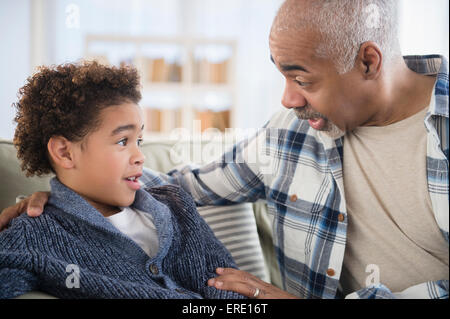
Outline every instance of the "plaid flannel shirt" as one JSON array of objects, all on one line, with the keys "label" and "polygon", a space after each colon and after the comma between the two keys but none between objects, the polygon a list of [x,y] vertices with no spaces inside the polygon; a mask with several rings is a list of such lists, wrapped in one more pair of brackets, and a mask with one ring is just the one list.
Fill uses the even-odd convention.
[{"label": "plaid flannel shirt", "polygon": [[[302,298],[337,298],[339,281],[342,268],[346,240],[347,214],[343,183],[343,133],[335,136],[311,129],[307,121],[298,119],[292,110],[281,110],[255,135],[237,144],[218,160],[200,167],[187,166],[164,175],[145,170],[143,182],[147,186],[168,182],[178,184],[191,193],[199,205],[223,205],[260,200],[267,201],[269,215],[272,219],[273,241],[284,290]],[[448,132],[449,126],[449,89],[447,61],[441,55],[407,56],[405,60],[409,68],[420,74],[437,75],[434,97],[424,120],[427,131],[427,162],[428,188],[437,225],[448,242],[449,211],[448,164],[449,148]],[[386,286],[379,284],[364,288],[346,296],[346,298],[448,298],[448,279],[416,285],[401,292],[391,292]]]}]

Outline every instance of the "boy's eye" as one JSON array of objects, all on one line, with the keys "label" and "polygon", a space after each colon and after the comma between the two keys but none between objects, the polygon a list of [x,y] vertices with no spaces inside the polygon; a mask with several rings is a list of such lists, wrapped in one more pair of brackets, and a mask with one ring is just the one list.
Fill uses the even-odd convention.
[{"label": "boy's eye", "polygon": [[[128,141],[128,138],[124,138],[122,139],[118,142],[117,143],[117,144],[122,146],[126,146]],[[143,138],[138,138],[136,143],[137,143],[138,146],[141,146],[143,142]]]},{"label": "boy's eye", "polygon": [[122,146],[126,146],[127,144],[127,140],[129,139],[126,138],[124,138],[120,140],[117,144],[121,145]]}]

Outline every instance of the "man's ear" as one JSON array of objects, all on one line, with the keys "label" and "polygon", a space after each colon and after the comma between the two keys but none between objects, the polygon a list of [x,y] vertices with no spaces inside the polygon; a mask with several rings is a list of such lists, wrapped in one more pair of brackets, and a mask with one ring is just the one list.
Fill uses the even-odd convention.
[{"label": "man's ear", "polygon": [[75,167],[74,156],[74,145],[72,142],[61,136],[54,136],[49,139],[47,146],[48,151],[51,161],[56,165],[62,168],[66,169],[70,169]]},{"label": "man's ear", "polygon": [[381,51],[376,43],[368,41],[362,44],[358,53],[356,65],[366,79],[370,80],[371,79],[376,79],[381,73],[382,66],[383,62],[383,56]]}]

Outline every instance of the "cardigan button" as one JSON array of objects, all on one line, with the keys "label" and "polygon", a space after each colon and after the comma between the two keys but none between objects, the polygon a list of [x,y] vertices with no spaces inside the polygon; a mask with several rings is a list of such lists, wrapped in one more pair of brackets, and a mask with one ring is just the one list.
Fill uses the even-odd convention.
[{"label": "cardigan button", "polygon": [[159,270],[157,266],[155,264],[151,264],[149,268],[152,274],[157,275],[159,274]]},{"label": "cardigan button", "polygon": [[334,269],[330,268],[327,270],[327,275],[331,277],[332,277],[336,274],[335,273]]}]

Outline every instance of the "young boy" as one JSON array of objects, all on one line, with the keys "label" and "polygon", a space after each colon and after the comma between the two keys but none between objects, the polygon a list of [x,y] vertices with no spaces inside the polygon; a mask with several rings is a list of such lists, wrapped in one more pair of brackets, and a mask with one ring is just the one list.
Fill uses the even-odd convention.
[{"label": "young boy", "polygon": [[28,176],[55,173],[56,177],[51,180],[51,196],[43,214],[37,218],[30,218],[25,214],[14,220],[6,230],[0,233],[0,298],[12,298],[33,290],[39,290],[61,298],[242,298],[240,294],[208,287],[207,280],[215,276],[216,267],[236,267],[231,256],[199,215],[191,197],[176,186],[168,185],[142,190],[138,180],[142,173],[144,157],[140,150],[143,131],[142,112],[138,104],[140,98],[139,81],[136,69],[125,67],[118,68],[102,66],[94,62],[67,64],[52,68],[44,67],[36,74],[29,78],[26,84],[19,92],[16,120],[17,124],[14,141],[22,167]]}]

